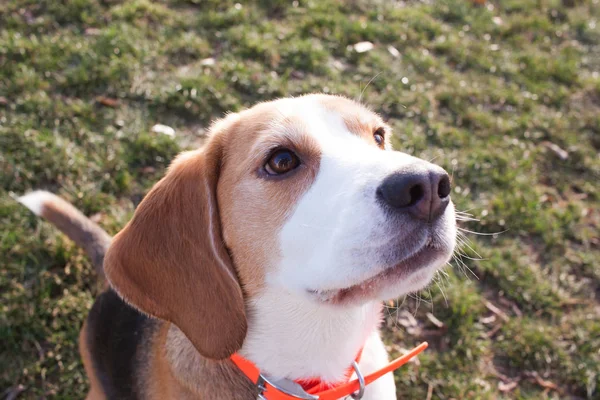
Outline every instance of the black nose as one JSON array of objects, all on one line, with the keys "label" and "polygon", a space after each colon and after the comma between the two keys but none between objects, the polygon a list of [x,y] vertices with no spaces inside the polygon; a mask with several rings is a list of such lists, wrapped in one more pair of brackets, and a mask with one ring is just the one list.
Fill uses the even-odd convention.
[{"label": "black nose", "polygon": [[396,210],[406,212],[411,214],[417,218],[426,221],[431,221],[440,215],[445,209],[449,202],[450,196],[450,181],[447,173],[440,168],[435,168],[421,171],[399,172],[393,174],[386,177],[377,190],[377,195],[380,200],[388,206]]}]

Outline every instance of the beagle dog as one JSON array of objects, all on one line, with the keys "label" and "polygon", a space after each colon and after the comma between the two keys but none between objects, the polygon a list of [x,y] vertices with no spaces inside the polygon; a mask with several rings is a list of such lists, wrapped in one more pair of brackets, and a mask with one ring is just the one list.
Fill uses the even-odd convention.
[{"label": "beagle dog", "polygon": [[[131,221],[112,239],[71,205],[48,192],[36,191],[19,198],[24,205],[52,222],[87,250],[99,271],[108,280],[107,289],[96,299],[80,334],[80,350],[91,386],[87,399],[257,399],[259,390],[230,359],[233,353],[245,358],[268,376],[298,381],[314,379],[333,384],[347,378],[347,372],[360,351],[359,369],[366,374],[387,363],[388,356],[378,332],[382,316],[382,302],[422,289],[451,257],[455,244],[456,228],[448,174],[436,165],[390,148],[391,130],[378,115],[356,102],[337,96],[315,94],[261,103],[240,113],[230,114],[213,125],[203,148],[180,154],[138,207]],[[368,385],[363,398],[381,400],[397,398],[392,373]]]}]

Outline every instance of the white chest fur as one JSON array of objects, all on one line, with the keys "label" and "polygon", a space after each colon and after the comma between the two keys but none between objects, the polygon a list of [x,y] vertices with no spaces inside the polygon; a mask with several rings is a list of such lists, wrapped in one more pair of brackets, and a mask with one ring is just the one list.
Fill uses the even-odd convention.
[{"label": "white chest fur", "polygon": [[277,289],[270,288],[252,301],[249,318],[249,330],[240,354],[252,361],[265,373],[273,376],[295,379],[318,377],[326,381],[333,382],[340,380],[344,373],[368,338],[377,328],[381,320],[380,312],[381,306],[379,302],[372,302],[364,305],[351,307],[341,307],[322,305]]}]

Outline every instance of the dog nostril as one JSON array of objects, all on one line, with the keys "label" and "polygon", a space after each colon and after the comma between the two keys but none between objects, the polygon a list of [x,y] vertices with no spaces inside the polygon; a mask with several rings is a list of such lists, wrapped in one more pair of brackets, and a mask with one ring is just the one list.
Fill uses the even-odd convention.
[{"label": "dog nostril", "polygon": [[448,175],[444,175],[438,184],[438,188],[437,192],[439,197],[443,199],[449,195],[451,191],[451,187],[450,182]]},{"label": "dog nostril", "polygon": [[376,194],[379,200],[387,206],[399,211],[405,212],[423,221],[431,222],[441,214],[450,202],[449,196],[451,192],[450,180],[447,174],[439,169],[428,170],[423,168],[419,169],[415,168],[417,171],[396,172],[386,177],[376,190]]},{"label": "dog nostril", "polygon": [[409,204],[406,205],[408,206],[412,206],[419,202],[424,196],[424,190],[422,186],[423,185],[418,184],[410,188],[409,192],[410,196],[410,200]]}]

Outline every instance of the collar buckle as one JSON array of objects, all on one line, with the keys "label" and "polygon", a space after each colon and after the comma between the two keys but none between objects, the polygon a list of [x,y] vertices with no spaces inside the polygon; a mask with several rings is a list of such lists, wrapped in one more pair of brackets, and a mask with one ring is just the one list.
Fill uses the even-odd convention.
[{"label": "collar buckle", "polygon": [[284,378],[273,378],[267,375],[260,374],[256,384],[259,390],[257,400],[269,400],[264,396],[267,389],[267,384],[271,387],[286,395],[291,397],[292,399],[309,400],[318,400],[319,397],[305,392],[301,385],[291,380]]}]

